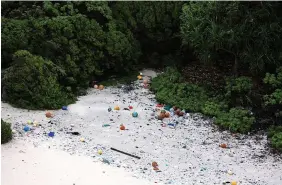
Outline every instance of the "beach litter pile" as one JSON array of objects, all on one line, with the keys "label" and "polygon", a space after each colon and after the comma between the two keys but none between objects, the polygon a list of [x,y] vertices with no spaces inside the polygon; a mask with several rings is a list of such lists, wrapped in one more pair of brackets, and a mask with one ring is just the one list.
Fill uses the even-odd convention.
[{"label": "beach litter pile", "polygon": [[226,131],[220,131],[212,124],[212,120],[205,118],[199,114],[194,114],[172,105],[164,105],[154,99],[154,94],[149,91],[151,77],[143,73],[137,76],[138,80],[131,84],[118,87],[107,87],[96,83],[88,91],[86,96],[81,96],[75,104],[64,106],[61,110],[49,111],[31,111],[14,108],[6,103],[2,103],[2,118],[12,123],[15,140],[23,140],[35,146],[43,145],[53,150],[63,150],[73,155],[80,155],[92,157],[94,162],[99,162],[119,168],[123,168],[133,173],[136,178],[144,178],[159,184],[190,185],[194,184],[267,185],[275,185],[282,184],[282,160],[268,153],[266,136],[233,134]]}]

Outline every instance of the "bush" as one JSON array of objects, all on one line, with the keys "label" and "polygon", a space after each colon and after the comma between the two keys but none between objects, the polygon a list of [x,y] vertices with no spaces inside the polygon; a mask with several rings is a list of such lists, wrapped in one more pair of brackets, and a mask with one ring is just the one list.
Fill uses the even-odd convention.
[{"label": "bush", "polygon": [[270,145],[278,150],[278,151],[282,152],[282,126],[278,126],[276,127],[272,127],[270,128],[268,133],[268,137],[270,140]]},{"label": "bush", "polygon": [[232,108],[228,111],[230,112],[223,112],[218,115],[215,120],[215,123],[220,126],[226,128],[228,128],[230,131],[235,132],[246,133],[250,131],[253,124],[255,120],[255,118],[249,114],[249,111],[241,108]]},{"label": "bush", "polygon": [[6,122],[1,119],[1,144],[4,144],[10,141],[11,139],[12,141],[12,135],[11,124]]},{"label": "bush", "polygon": [[61,108],[61,106],[69,104],[73,102],[74,98],[70,95],[63,91],[59,84],[57,80],[57,76],[64,72],[50,61],[45,60],[41,57],[33,55],[27,51],[21,50],[15,53],[13,57],[13,62],[12,66],[5,70],[4,74],[3,81],[6,91],[7,97],[7,101],[14,105],[22,108],[37,109],[54,109]]},{"label": "bush", "polygon": [[189,84],[183,82],[181,75],[176,69],[172,68],[167,68],[165,72],[152,80],[152,84],[151,86],[152,90],[156,92],[156,98],[159,102],[175,106],[193,112],[201,112],[207,115],[216,117],[215,123],[224,128],[228,129],[233,132],[239,132],[244,133],[249,132],[253,124],[255,119],[253,116],[249,115],[249,111],[241,108],[232,108],[228,111],[228,106],[225,99],[221,99],[217,97],[213,97],[203,88],[196,85]]}]

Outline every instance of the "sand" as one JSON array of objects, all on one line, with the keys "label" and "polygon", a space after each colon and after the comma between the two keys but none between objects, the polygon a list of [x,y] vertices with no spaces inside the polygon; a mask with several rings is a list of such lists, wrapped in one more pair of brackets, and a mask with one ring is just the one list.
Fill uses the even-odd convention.
[{"label": "sand", "polygon": [[[281,156],[272,156],[269,152],[265,135],[233,135],[226,131],[218,131],[210,119],[205,119],[199,114],[188,114],[183,118],[166,119],[162,122],[154,118],[156,102],[152,93],[142,87],[142,83],[136,82],[136,89],[128,93],[123,92],[121,88],[107,87],[103,90],[89,89],[87,95],[80,97],[76,103],[68,106],[68,111],[60,110],[52,111],[54,117],[50,119],[45,117],[45,111],[31,111],[14,108],[7,104],[2,102],[2,118],[12,123],[15,130],[14,139],[11,144],[2,145],[2,178],[2,184],[7,185],[17,184],[21,181],[26,182],[30,185],[44,183],[42,179],[49,179],[52,184],[71,184],[82,185],[99,183],[104,184],[110,183],[121,184],[173,184],[177,185],[198,184],[221,184],[228,182],[235,181],[243,185],[275,185],[282,184],[282,165]],[[28,120],[35,120],[42,125],[29,132],[22,131]],[[111,150],[111,146],[142,158],[137,159]],[[179,124],[174,128],[162,127],[162,123],[175,123],[177,120]],[[159,165],[160,172],[154,171],[151,164],[155,160]],[[156,74],[151,71],[143,71],[144,75],[156,76]],[[135,110],[140,115],[136,119],[130,114]],[[223,149],[218,146],[222,143],[226,143],[229,148]],[[115,106],[120,106],[120,111],[114,110],[108,112],[108,108],[114,109]],[[80,136],[73,135],[67,133],[73,131],[80,132]],[[50,131],[56,132],[54,138],[48,137]],[[127,128],[122,132],[119,128],[121,123]],[[50,178],[46,175],[50,170],[54,173]],[[125,110],[129,105],[133,106],[134,110]],[[97,150],[102,150],[103,154],[99,155]],[[111,124],[107,127],[102,127],[103,124]],[[81,142],[82,137],[86,142]]]}]

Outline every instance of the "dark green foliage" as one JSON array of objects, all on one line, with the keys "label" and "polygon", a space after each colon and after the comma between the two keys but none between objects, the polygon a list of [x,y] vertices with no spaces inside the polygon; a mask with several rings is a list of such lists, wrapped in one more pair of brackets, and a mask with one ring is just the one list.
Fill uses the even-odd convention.
[{"label": "dark green foliage", "polygon": [[279,126],[275,127],[271,127],[269,130],[268,134],[268,138],[270,138],[270,142],[271,146],[282,152],[282,126]]},{"label": "dark green foliage", "polygon": [[280,55],[282,44],[281,32],[282,30],[281,24],[282,18],[280,15],[281,3],[277,2],[242,2],[238,1],[228,2],[222,2],[213,1],[209,2],[191,2],[184,6],[183,7],[183,12],[181,16],[181,31],[184,44],[188,44],[195,49],[195,52],[203,62],[215,62],[220,59],[226,59],[221,62],[233,61],[234,73],[236,76],[240,66],[248,67],[253,73],[264,71],[268,65],[278,63],[278,59]]},{"label": "dark green foliage", "polygon": [[251,105],[251,99],[252,81],[249,77],[241,76],[240,77],[233,79],[235,78],[227,78],[226,83],[225,89],[226,93],[225,92],[225,97],[230,100],[231,105],[246,106]]},{"label": "dark green foliage", "polygon": [[249,114],[249,111],[242,108],[231,108],[229,111],[225,99],[214,98],[203,88],[196,85],[185,83],[181,81],[181,74],[177,70],[168,68],[166,72],[153,79],[151,89],[156,92],[156,98],[159,102],[167,104],[176,106],[189,111],[194,112],[201,112],[207,115],[215,117],[215,123],[224,128],[229,130],[233,132],[239,132],[244,133],[249,132],[255,120],[255,118]]},{"label": "dark green foliage", "polygon": [[4,144],[10,141],[11,139],[12,141],[12,135],[11,124],[6,122],[1,119],[1,144]]},{"label": "dark green foliage", "polygon": [[241,108],[232,108],[228,111],[230,112],[223,112],[218,115],[218,117],[216,117],[215,122],[216,124],[221,126],[224,128],[228,128],[230,131],[235,132],[245,133],[249,132],[255,120],[254,116],[250,116],[249,111]]},{"label": "dark green foliage", "polygon": [[7,95],[7,99],[10,103],[19,107],[33,109],[52,109],[61,108],[61,106],[71,104],[75,99],[70,95],[63,91],[58,82],[57,77],[60,71],[63,71],[50,61],[48,60],[44,60],[42,57],[33,55],[27,51],[23,50],[19,50],[14,54],[13,59],[13,65],[5,70],[3,80],[5,87]]}]

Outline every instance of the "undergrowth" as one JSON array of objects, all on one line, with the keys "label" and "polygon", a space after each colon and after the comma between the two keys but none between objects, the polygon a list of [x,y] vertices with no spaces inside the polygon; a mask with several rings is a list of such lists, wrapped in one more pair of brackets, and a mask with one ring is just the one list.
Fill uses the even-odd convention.
[{"label": "undergrowth", "polygon": [[6,122],[1,119],[1,144],[4,144],[10,141],[11,139],[12,141],[12,135],[11,124]]},{"label": "undergrowth", "polygon": [[173,105],[190,112],[200,112],[206,115],[215,117],[215,123],[221,127],[230,130],[231,132],[235,132],[246,133],[250,131],[253,124],[255,120],[254,116],[250,115],[248,110],[241,107],[228,107],[228,100],[223,98],[225,96],[216,96],[209,92],[204,88],[193,84],[185,83],[182,78],[180,73],[176,69],[172,68],[167,68],[165,72],[152,80],[151,90],[155,92],[157,101],[166,104]]}]

